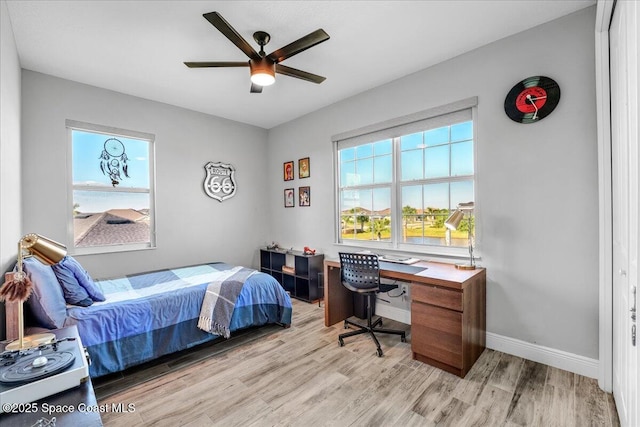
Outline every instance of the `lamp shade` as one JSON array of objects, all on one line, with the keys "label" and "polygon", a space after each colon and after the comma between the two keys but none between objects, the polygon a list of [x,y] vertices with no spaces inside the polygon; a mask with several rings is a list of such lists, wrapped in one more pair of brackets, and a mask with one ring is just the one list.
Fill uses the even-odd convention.
[{"label": "lamp shade", "polygon": [[252,59],[249,61],[251,77],[251,81],[255,84],[261,86],[269,86],[275,82],[275,63],[266,58],[262,58],[258,60]]},{"label": "lamp shade", "polygon": [[62,244],[45,237],[33,233],[25,235],[21,240],[20,243],[21,248],[29,253],[43,263],[47,265],[52,265],[57,263],[63,259],[66,254],[66,247]]},{"label": "lamp shade", "polygon": [[444,226],[445,224],[445,227],[451,230],[456,230],[458,227],[464,216],[464,212],[460,209],[456,209],[445,221]]}]

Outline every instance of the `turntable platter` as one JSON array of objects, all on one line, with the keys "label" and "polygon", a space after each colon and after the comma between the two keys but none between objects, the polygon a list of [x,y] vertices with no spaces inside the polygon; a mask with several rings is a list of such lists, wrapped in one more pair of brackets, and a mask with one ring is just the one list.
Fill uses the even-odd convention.
[{"label": "turntable platter", "polygon": [[[21,358],[16,362],[0,367],[0,383],[13,384],[28,382],[48,377],[64,370],[74,362],[75,357],[72,353],[65,351],[59,351],[54,353],[50,353],[43,356],[36,354]],[[42,359],[46,358],[46,362]]]},{"label": "turntable platter", "polygon": [[76,327],[71,326],[51,331],[56,339],[52,342],[43,344],[35,348],[16,350],[6,349],[6,342],[0,341],[0,403],[0,418],[5,411],[6,404],[23,404],[33,402],[79,386],[89,378],[87,357]]}]

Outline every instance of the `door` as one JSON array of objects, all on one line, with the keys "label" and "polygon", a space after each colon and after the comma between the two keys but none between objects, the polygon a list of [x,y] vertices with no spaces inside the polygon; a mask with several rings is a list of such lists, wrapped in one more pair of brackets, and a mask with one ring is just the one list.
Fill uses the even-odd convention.
[{"label": "door", "polygon": [[640,421],[638,417],[638,359],[635,312],[636,302],[636,287],[638,283],[638,203],[638,162],[638,68],[637,64],[638,48],[638,2],[616,2],[610,29],[611,103],[612,160],[613,276],[613,392],[622,426],[637,426]]}]

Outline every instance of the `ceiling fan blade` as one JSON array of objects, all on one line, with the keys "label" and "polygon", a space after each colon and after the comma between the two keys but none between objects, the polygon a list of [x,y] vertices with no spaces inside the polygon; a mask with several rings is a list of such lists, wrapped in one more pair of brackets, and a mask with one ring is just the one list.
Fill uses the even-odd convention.
[{"label": "ceiling fan blade", "polygon": [[190,68],[196,68],[217,67],[245,67],[249,66],[249,62],[224,62],[219,61],[215,62],[184,62],[185,65]]},{"label": "ceiling fan blade", "polygon": [[307,81],[319,84],[323,82],[327,78],[314,74],[279,64],[276,64],[276,73],[282,74],[288,76],[298,78]]},{"label": "ceiling fan blade", "polygon": [[254,83],[252,83],[251,86],[250,93],[262,93],[263,86],[258,85]]},{"label": "ceiling fan blade", "polygon": [[211,12],[202,15],[206,19],[251,59],[260,59],[260,56],[250,44],[217,12]]},{"label": "ceiling fan blade", "polygon": [[319,29],[271,53],[267,57],[274,61],[276,64],[288,58],[312,47],[329,39],[329,35],[322,29]]}]

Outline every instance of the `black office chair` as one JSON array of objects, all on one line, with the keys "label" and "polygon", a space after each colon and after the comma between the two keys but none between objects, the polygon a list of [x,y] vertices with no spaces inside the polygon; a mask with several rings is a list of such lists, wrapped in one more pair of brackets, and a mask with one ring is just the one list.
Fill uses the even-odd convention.
[{"label": "black office chair", "polygon": [[372,321],[373,311],[373,300],[378,292],[386,292],[398,287],[394,285],[381,285],[379,275],[380,269],[377,255],[369,254],[347,253],[339,253],[341,268],[341,279],[343,286],[352,291],[367,296],[367,324],[366,326],[347,320],[344,321],[344,326],[346,330],[351,324],[359,329],[339,335],[339,342],[340,346],[344,346],[344,338],[366,333],[370,334],[377,347],[377,353],[379,357],[384,356],[381,347],[375,333],[386,333],[400,335],[402,342],[406,342],[406,336],[404,331],[379,328],[376,326],[382,326],[382,319],[378,318],[375,322]]}]

